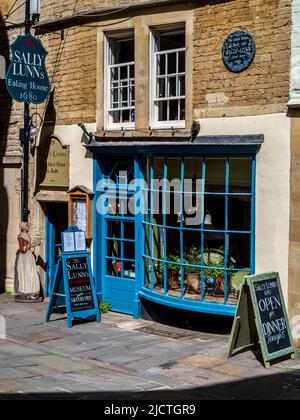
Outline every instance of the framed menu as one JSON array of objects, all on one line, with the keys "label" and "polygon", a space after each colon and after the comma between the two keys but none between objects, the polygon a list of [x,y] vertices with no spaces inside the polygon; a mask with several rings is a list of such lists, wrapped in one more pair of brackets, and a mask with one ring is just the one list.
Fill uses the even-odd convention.
[{"label": "framed menu", "polygon": [[63,253],[68,254],[68,253],[85,252],[86,250],[86,235],[84,231],[80,231],[76,226],[72,226],[66,231],[62,233],[63,251]]},{"label": "framed menu", "polygon": [[71,253],[75,252],[75,239],[74,232],[71,232],[67,231],[62,234],[63,240],[63,252],[66,253]]},{"label": "framed menu", "polygon": [[75,239],[75,246],[76,252],[79,252],[86,251],[86,236],[84,231],[79,231],[81,232],[76,232],[74,233]]}]

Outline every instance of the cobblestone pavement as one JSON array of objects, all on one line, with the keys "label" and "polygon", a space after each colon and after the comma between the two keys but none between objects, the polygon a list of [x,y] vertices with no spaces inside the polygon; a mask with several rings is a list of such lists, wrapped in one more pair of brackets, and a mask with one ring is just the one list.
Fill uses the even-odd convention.
[{"label": "cobblestone pavement", "polygon": [[67,328],[64,316],[54,316],[51,323],[44,323],[46,303],[30,305],[15,303],[12,297],[0,296],[0,315],[6,319],[7,329],[7,340],[0,340],[0,399],[36,399],[40,398],[81,399],[111,399],[115,400],[132,399],[176,400],[181,399],[189,400],[260,399],[300,399],[300,353],[294,361],[289,360],[276,365],[269,370],[265,370],[252,352],[241,353],[229,360],[226,357],[228,342],[228,336],[217,335],[183,330],[146,321],[136,321],[127,316],[113,313],[104,315],[101,323],[90,322],[78,323],[71,329]]}]

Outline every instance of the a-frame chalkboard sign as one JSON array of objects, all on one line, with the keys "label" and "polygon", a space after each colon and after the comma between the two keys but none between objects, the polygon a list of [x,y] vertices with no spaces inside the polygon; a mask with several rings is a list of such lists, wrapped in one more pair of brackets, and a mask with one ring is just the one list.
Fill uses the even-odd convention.
[{"label": "a-frame chalkboard sign", "polygon": [[73,320],[78,318],[85,319],[95,315],[98,323],[101,319],[94,281],[91,268],[90,253],[86,251],[86,244],[85,233],[80,231],[77,227],[70,227],[67,231],[62,234],[63,253],[60,255],[53,284],[51,290],[50,301],[47,312],[46,321],[49,322],[52,314],[64,308],[67,314],[67,324],[70,329],[73,325]]},{"label": "a-frame chalkboard sign", "polygon": [[266,369],[270,367],[272,361],[290,355],[291,359],[295,358],[295,350],[287,313],[281,286],[279,274],[274,272],[260,275],[246,277],[244,285],[242,289],[230,339],[229,352],[229,358],[233,355],[234,350],[244,348],[253,345],[259,344]]}]

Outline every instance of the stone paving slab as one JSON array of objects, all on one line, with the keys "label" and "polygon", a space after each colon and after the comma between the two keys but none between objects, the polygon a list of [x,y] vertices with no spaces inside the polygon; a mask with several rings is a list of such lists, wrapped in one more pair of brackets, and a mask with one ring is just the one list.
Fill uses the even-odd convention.
[{"label": "stone paving slab", "polygon": [[90,322],[78,323],[71,329],[67,329],[65,317],[60,315],[54,316],[52,322],[44,323],[46,303],[35,305],[16,304],[12,298],[0,297],[0,314],[6,317],[8,328],[8,340],[0,342],[0,395],[0,400],[7,398],[20,399],[102,399],[187,399],[191,400],[258,399],[300,399],[300,352],[295,361],[288,360],[280,363],[268,370],[264,369],[261,363],[252,352],[239,353],[231,359],[227,360],[228,336],[216,335],[178,329],[148,321],[133,320],[126,315],[110,313],[104,316],[101,323]]}]

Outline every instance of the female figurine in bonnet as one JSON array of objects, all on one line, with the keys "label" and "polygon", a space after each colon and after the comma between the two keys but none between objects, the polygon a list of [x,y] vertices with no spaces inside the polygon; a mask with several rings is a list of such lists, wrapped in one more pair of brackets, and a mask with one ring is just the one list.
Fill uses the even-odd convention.
[{"label": "female figurine in bonnet", "polygon": [[32,302],[41,301],[40,294],[40,279],[37,270],[35,258],[31,250],[40,244],[38,241],[31,242],[31,239],[28,233],[29,227],[27,223],[22,222],[20,225],[20,229],[21,233],[18,235],[19,247],[17,254],[16,264],[15,283],[16,301],[27,302]]}]

